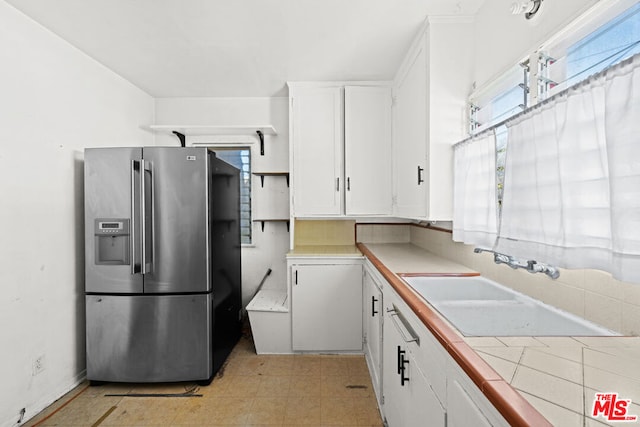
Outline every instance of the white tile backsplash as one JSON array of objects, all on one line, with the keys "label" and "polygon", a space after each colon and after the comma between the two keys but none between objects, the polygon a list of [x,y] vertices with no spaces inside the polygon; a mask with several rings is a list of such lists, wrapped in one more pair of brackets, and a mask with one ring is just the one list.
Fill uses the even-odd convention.
[{"label": "white tile backsplash", "polygon": [[589,319],[601,325],[616,331],[622,331],[622,302],[619,300],[590,292],[586,291],[585,294],[585,318]]}]

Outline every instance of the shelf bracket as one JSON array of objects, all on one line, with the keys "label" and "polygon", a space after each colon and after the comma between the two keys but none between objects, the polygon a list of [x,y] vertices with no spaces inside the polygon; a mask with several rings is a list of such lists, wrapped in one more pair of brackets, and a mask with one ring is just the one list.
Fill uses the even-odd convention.
[{"label": "shelf bracket", "polygon": [[186,139],[185,135],[177,131],[172,131],[172,133],[178,137],[180,141],[181,147],[183,147],[183,149],[186,145]]},{"label": "shelf bracket", "polygon": [[[290,220],[274,220],[277,222],[285,222],[287,227],[287,232],[290,232]],[[264,232],[265,224],[265,222],[269,222],[269,220],[255,220],[256,222],[260,222],[261,224],[261,231]]]},{"label": "shelf bracket", "polygon": [[260,141],[260,155],[263,156],[264,156],[264,135],[262,131],[261,130],[257,130],[256,132],[259,137]]}]

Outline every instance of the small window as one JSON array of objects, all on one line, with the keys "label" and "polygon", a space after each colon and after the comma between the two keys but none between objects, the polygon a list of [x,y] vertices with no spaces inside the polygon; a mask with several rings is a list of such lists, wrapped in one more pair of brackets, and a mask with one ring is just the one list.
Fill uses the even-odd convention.
[{"label": "small window", "polygon": [[474,134],[494,125],[524,110],[529,105],[529,84],[528,61],[514,66],[487,88],[476,92],[470,96],[470,133]]},{"label": "small window", "polygon": [[240,170],[240,210],[241,244],[252,244],[252,223],[251,200],[251,166],[250,149],[246,148],[237,148],[225,149],[213,149],[217,157],[236,167]]},{"label": "small window", "polygon": [[[577,32],[578,36],[571,39],[566,39],[546,49],[543,59],[546,66],[546,85],[543,89],[546,98],[581,81],[598,72],[640,52],[640,4],[637,4],[624,12],[602,24],[587,34],[580,36],[580,32]],[[592,28],[598,24],[593,24]]]}]

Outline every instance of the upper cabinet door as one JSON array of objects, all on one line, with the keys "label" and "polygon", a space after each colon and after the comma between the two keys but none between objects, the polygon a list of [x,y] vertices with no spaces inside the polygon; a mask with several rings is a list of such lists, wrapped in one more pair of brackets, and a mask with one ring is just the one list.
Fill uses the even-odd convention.
[{"label": "upper cabinet door", "polygon": [[465,118],[468,94],[473,82],[473,68],[470,60],[473,56],[473,21],[466,16],[458,19],[444,20],[429,18],[407,54],[394,80],[394,109],[393,118],[394,140],[393,144],[395,189],[394,216],[433,221],[450,221],[452,217],[453,185],[453,174],[452,145],[466,137]]},{"label": "upper cabinet door", "polygon": [[427,213],[427,179],[428,173],[426,160],[428,119],[427,106],[427,54],[422,46],[414,56],[405,74],[399,81],[396,87],[396,98],[397,102],[394,114],[395,121],[394,150],[396,198],[395,214],[402,217],[415,218],[424,218]]},{"label": "upper cabinet door", "polygon": [[342,87],[318,87],[316,88],[297,88],[291,93],[292,111],[291,117],[293,174],[292,187],[294,216],[329,216],[342,214],[343,186],[343,128]]},{"label": "upper cabinet door", "polygon": [[392,211],[392,185],[391,152],[391,113],[392,95],[390,87],[359,86],[346,86],[345,91],[345,193],[347,215],[390,215]]}]

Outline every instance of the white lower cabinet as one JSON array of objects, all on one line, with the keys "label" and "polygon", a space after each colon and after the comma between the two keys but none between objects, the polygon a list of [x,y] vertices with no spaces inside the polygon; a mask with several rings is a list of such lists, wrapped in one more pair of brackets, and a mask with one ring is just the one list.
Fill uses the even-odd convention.
[{"label": "white lower cabinet", "polygon": [[481,427],[496,426],[507,426],[509,425],[503,417],[458,365],[453,363],[449,367],[447,373],[447,397],[446,402],[448,414],[447,421],[448,426],[458,427],[475,426]]},{"label": "white lower cabinet", "polygon": [[[382,279],[382,298],[384,302],[384,309],[382,347],[382,413],[389,427],[432,426],[462,427],[473,426],[509,426],[506,421],[411,309],[400,297],[386,280]],[[367,268],[374,268],[368,261]]]},{"label": "white lower cabinet", "polygon": [[406,311],[399,307],[398,304],[384,295],[385,301],[385,310],[383,330],[383,412],[389,427],[434,426],[446,426],[446,412],[427,379],[424,372],[430,366],[421,366],[419,362],[420,346],[420,338],[405,316]]},{"label": "white lower cabinet", "polygon": [[380,278],[376,278],[376,273],[369,266],[365,266],[363,277],[363,317],[364,337],[365,355],[370,372],[375,393],[380,402],[382,381],[381,375],[382,369],[382,352],[383,302]]},{"label": "white lower cabinet", "polygon": [[350,264],[331,263],[325,260],[323,264],[311,264],[304,261],[290,263],[292,330],[292,347],[294,351],[330,352],[335,351],[362,351],[362,264],[360,260]]},{"label": "white lower cabinet", "polygon": [[447,398],[447,407],[449,411],[448,427],[465,427],[469,426],[486,427],[492,426],[469,395],[465,390],[464,386],[454,379],[448,383]]}]

